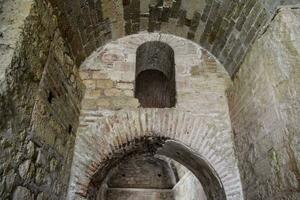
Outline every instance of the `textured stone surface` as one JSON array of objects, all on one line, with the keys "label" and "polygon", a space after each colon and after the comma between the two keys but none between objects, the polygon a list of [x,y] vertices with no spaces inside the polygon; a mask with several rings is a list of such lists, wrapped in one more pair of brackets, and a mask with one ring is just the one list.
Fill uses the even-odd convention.
[{"label": "textured stone surface", "polygon": [[[5,28],[3,40],[13,45],[14,54],[11,58],[7,59],[8,65],[4,82],[6,86],[2,88],[0,95],[0,164],[0,199],[8,199],[12,197],[13,192],[17,190],[16,199],[32,199],[36,197],[44,199],[63,199],[67,190],[68,181],[76,129],[78,121],[81,92],[80,80],[78,78],[78,73],[69,51],[62,38],[57,25],[57,20],[49,3],[45,1],[5,1],[3,5],[11,4],[19,8],[7,14],[5,10],[0,14],[5,23],[1,24],[1,28]],[[26,191],[19,187],[27,188]],[[18,21],[22,19],[26,21]]]},{"label": "textured stone surface", "polygon": [[17,187],[13,194],[12,199],[13,200],[19,200],[21,199],[32,200],[34,199],[33,194],[30,192],[31,191],[23,187]]},{"label": "textured stone surface", "polygon": [[229,94],[229,99],[231,116],[235,137],[236,147],[246,199],[290,199],[292,200],[300,198],[299,181],[300,175],[299,171],[300,167],[299,159],[300,153],[299,145],[300,137],[299,117],[300,99],[300,36],[300,10],[298,7],[281,9],[266,32],[255,43],[251,51],[247,57],[234,81],[234,85]]},{"label": "textured stone surface", "polygon": [[69,0],[67,1],[49,0],[59,13],[59,23],[65,38],[71,46],[78,64],[82,62],[92,52],[112,39],[120,38],[126,35],[134,34],[140,31],[159,31],[165,33],[169,33],[189,39],[196,42],[212,52],[225,66],[231,75],[236,72],[244,57],[249,47],[258,34],[273,16],[276,6],[282,3],[288,4],[297,2],[297,0],[287,0],[283,1],[277,0],[242,0],[238,1],[226,0],[178,0],[174,1],[164,0],[147,0],[143,1],[139,0],[118,0],[114,1],[104,0],[91,1]]},{"label": "textured stone surface", "polygon": [[24,26],[25,19],[29,14],[33,1],[31,0],[16,1],[8,0],[1,0],[0,3],[0,64],[1,62],[0,69],[0,94],[1,92],[1,84],[6,84],[2,82],[5,79],[4,74],[5,76],[5,71],[9,66],[11,64],[11,60],[15,49],[19,40],[20,35]]}]

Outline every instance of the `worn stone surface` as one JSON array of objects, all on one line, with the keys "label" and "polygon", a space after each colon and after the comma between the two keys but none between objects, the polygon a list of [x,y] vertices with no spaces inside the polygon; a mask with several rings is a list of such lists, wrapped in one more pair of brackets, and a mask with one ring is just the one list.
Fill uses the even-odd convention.
[{"label": "worn stone surface", "polygon": [[[0,98],[0,178],[0,199],[10,199],[15,192],[16,199],[33,199],[38,196],[43,199],[63,199],[66,193],[68,182],[76,129],[78,121],[81,92],[81,83],[71,54],[61,36],[57,23],[57,19],[50,4],[45,1],[5,1],[0,14],[2,20],[1,27],[4,37],[0,39],[12,45],[13,55],[9,58],[8,54],[0,57],[6,59],[7,63],[5,79],[1,79],[6,87],[1,87]],[[7,5],[12,5],[18,8],[10,7],[5,11]]]},{"label": "worn stone surface", "polygon": [[23,199],[30,200],[34,200],[34,198],[33,194],[30,192],[31,191],[23,187],[17,187],[13,194],[12,199],[13,200],[18,200]]},{"label": "worn stone surface", "polygon": [[95,50],[99,47],[104,45],[110,40],[120,38],[126,35],[135,34],[141,31],[147,31],[151,32],[158,31],[183,37],[194,41],[210,51],[223,63],[230,74],[232,75],[236,72],[244,57],[249,47],[258,34],[270,20],[274,14],[276,6],[283,4],[297,3],[298,0],[287,0],[283,1],[277,0],[242,0],[238,1],[226,0],[178,0],[174,1],[166,0],[122,0],[117,0],[113,1],[105,0],[90,1],[70,0],[67,1],[49,0],[56,9],[59,14],[59,23],[65,38],[71,46],[79,64]]},{"label": "worn stone surface", "polygon": [[300,9],[296,7],[293,8],[282,8],[274,19],[266,32],[256,41],[241,68],[234,82],[233,87],[229,93],[229,100],[232,123],[235,135],[236,150],[239,160],[239,165],[243,182],[243,187],[246,199],[290,199],[292,200],[300,198],[299,182],[300,176],[299,170],[300,165],[299,161],[300,152],[299,145],[300,129],[299,124],[300,120],[299,116],[300,100],[300,36]]},{"label": "worn stone surface", "polygon": [[[16,48],[19,41],[20,35],[24,26],[25,19],[29,14],[33,1],[31,0],[18,1],[6,0],[1,0],[0,3],[0,64],[1,62],[0,69],[0,88],[1,84],[5,84],[3,80],[5,79],[5,72],[11,63],[11,60],[13,56],[14,51]],[[2,90],[0,89],[0,94]]]}]

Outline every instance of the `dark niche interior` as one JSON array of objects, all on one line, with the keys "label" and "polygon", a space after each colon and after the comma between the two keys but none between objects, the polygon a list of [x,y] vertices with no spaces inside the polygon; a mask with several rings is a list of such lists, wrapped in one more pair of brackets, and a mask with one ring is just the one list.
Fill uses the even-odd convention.
[{"label": "dark niche interior", "polygon": [[137,49],[136,58],[136,69],[135,92],[135,97],[139,100],[141,107],[148,108],[170,108],[175,106],[176,102],[176,92],[175,75],[174,52],[172,48],[168,45],[164,43],[157,41],[153,41],[151,42],[147,42],[143,44]]}]

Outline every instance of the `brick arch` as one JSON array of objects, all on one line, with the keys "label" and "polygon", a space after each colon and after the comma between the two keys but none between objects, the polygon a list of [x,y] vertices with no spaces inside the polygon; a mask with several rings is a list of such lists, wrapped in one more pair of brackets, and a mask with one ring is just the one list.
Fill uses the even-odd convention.
[{"label": "brick arch", "polygon": [[94,175],[106,165],[107,161],[123,155],[143,138],[161,138],[179,142],[205,160],[215,171],[225,191],[226,199],[234,199],[238,200],[243,199],[241,184],[236,161],[234,157],[230,135],[227,131],[218,130],[214,124],[207,121],[202,117],[197,115],[182,111],[171,109],[140,109],[136,110],[124,110],[113,115],[101,118],[95,123],[84,127],[80,127],[77,136],[74,154],[74,164],[72,168],[68,199],[86,199],[90,183]]}]

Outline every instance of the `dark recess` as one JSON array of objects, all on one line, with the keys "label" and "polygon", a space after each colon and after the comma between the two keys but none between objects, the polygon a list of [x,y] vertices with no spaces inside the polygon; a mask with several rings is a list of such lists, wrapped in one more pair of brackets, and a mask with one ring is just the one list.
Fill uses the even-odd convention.
[{"label": "dark recess", "polygon": [[176,92],[175,75],[174,52],[172,48],[167,44],[157,41],[153,41],[151,42],[147,42],[143,44],[137,49],[136,66],[135,94],[135,97],[139,99],[141,106],[147,108],[170,108],[175,106],[176,102]]}]

